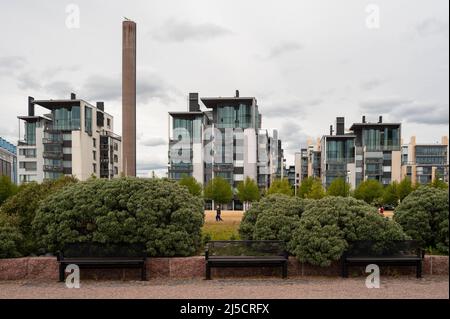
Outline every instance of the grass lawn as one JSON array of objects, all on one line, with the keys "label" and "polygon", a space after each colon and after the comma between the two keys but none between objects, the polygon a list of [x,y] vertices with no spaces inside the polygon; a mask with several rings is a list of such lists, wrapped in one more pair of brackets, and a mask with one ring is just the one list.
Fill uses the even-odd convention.
[{"label": "grass lawn", "polygon": [[205,223],[202,230],[203,235],[209,234],[212,240],[230,240],[230,238],[239,239],[238,229],[243,215],[243,211],[228,211],[224,210],[221,214],[223,221],[217,222],[215,220],[216,215],[215,211],[205,211]]}]

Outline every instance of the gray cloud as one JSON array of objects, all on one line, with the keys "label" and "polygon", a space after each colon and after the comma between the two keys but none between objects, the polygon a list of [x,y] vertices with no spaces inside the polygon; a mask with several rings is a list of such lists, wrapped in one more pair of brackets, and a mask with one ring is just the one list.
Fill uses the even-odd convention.
[{"label": "gray cloud", "polygon": [[[145,103],[154,98],[159,98],[162,102],[168,103],[172,101],[172,94],[178,94],[178,90],[168,84],[156,74],[138,73],[138,77],[136,87],[136,95],[137,103]],[[121,80],[119,76],[109,77],[101,75],[93,75],[88,77],[83,86],[81,91],[83,91],[85,95],[94,100],[104,100],[106,101],[121,100],[122,92]]]},{"label": "gray cloud", "polygon": [[382,80],[378,79],[369,79],[371,80],[363,81],[361,84],[361,88],[364,90],[368,91],[376,88],[380,86],[384,83]]},{"label": "gray cloud", "polygon": [[41,84],[36,78],[32,77],[30,73],[22,73],[18,75],[17,75],[16,79],[17,81],[17,85],[19,89],[27,91],[30,90],[37,90],[41,88],[42,86]]},{"label": "gray cloud", "polygon": [[153,160],[147,160],[149,161],[143,160],[145,161],[138,161],[136,164],[137,171],[138,170],[143,171],[158,170],[167,169],[167,163],[161,161]]},{"label": "gray cloud", "polygon": [[306,144],[308,137],[302,130],[302,128],[297,121],[285,121],[281,127],[279,136],[281,139],[283,144],[283,148],[287,151],[299,151],[302,146]]},{"label": "gray cloud", "polygon": [[436,103],[428,103],[407,99],[391,97],[389,98],[378,98],[364,101],[360,103],[360,109],[363,113],[371,115],[388,115],[391,119],[399,122],[403,122],[405,121],[410,123],[423,124],[448,125],[449,121],[449,116],[448,105]]},{"label": "gray cloud", "polygon": [[316,99],[304,100],[305,101],[295,100],[283,102],[278,102],[274,104],[270,104],[262,109],[261,110],[263,116],[278,117],[280,117],[305,116],[309,108],[315,106],[319,105],[324,101],[317,97]]},{"label": "gray cloud", "polygon": [[27,63],[27,61],[25,57],[19,56],[2,56],[4,57],[0,57],[0,72],[6,72],[6,73],[10,72],[14,72],[23,68]]},{"label": "gray cloud", "polygon": [[436,35],[443,35],[448,37],[448,34],[449,24],[435,18],[427,18],[416,25],[415,29],[419,35],[424,37]]},{"label": "gray cloud", "polygon": [[164,42],[181,42],[191,40],[203,41],[232,34],[232,31],[224,27],[211,23],[194,24],[187,21],[178,21],[174,19],[169,19],[158,29],[153,31],[152,36],[156,40]]},{"label": "gray cloud", "polygon": [[303,49],[303,47],[300,43],[296,42],[284,42],[282,43],[281,43],[276,46],[272,47],[268,55],[269,60],[270,59],[275,58],[290,52],[297,51]]},{"label": "gray cloud", "polygon": [[158,146],[167,145],[167,143],[166,139],[159,137],[149,137],[151,138],[147,138],[140,141],[140,144],[144,146],[153,147]]}]

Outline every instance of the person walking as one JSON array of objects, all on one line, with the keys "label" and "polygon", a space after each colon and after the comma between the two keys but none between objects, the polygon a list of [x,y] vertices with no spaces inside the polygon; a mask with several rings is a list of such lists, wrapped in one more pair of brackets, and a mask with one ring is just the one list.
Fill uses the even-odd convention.
[{"label": "person walking", "polygon": [[221,210],[220,205],[217,205],[216,208],[216,222],[221,221],[223,221],[221,217]]}]

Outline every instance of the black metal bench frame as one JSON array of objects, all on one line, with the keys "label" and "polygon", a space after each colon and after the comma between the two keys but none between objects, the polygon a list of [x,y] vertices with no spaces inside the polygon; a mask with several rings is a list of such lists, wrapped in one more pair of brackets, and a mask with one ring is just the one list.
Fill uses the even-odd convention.
[{"label": "black metal bench frame", "polygon": [[[64,252],[70,244],[61,251],[57,251],[57,260],[59,263],[59,281],[61,282],[65,280],[65,270],[68,264],[75,264],[81,269],[115,269],[119,268],[136,269],[141,269],[141,280],[146,282],[146,263],[147,255],[144,248],[141,249],[140,256],[119,256],[112,257],[108,256],[107,257],[101,256],[101,257],[90,255],[73,257],[64,255]],[[72,244],[74,245],[83,245],[81,244]],[[125,245],[130,246],[127,244],[123,244]]]},{"label": "black metal bench frame", "polygon": [[[283,241],[269,240],[254,241],[252,240],[244,240],[242,241],[212,241],[208,242],[205,251],[205,264],[206,268],[205,279],[210,281],[211,277],[211,268],[240,267],[281,267],[282,271],[282,277],[283,279],[287,278],[288,252],[284,248],[285,244]],[[253,243],[264,244],[264,243],[281,245],[283,250],[282,255],[254,256],[210,256],[209,252],[211,248],[209,247],[215,243],[251,244]]]},{"label": "black metal bench frame", "polygon": [[[348,275],[348,270],[349,266],[366,266],[370,264],[375,264],[379,266],[412,266],[416,267],[416,277],[421,279],[422,275],[422,261],[424,257],[424,250],[421,249],[419,243],[416,241],[397,241],[400,242],[406,242],[414,248],[416,254],[404,255],[398,255],[384,256],[372,255],[362,256],[357,254],[353,254],[350,249],[344,252],[341,258],[341,276],[347,279]],[[360,242],[357,241],[349,243],[351,245],[357,244]],[[359,241],[362,243],[367,241]]]}]

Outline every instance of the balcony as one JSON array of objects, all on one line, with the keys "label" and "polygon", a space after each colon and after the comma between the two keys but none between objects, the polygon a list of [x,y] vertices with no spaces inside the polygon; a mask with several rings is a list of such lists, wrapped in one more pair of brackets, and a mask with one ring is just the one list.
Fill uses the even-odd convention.
[{"label": "balcony", "polygon": [[43,138],[43,144],[63,144],[63,136],[61,134],[57,134],[59,135],[49,138]]},{"label": "balcony", "polygon": [[49,151],[45,151],[43,152],[43,156],[44,158],[55,159],[62,159],[63,157],[63,153],[61,152]]},{"label": "balcony", "polygon": [[44,165],[43,168],[44,171],[53,172],[63,172],[64,169],[63,166],[59,165]]}]

